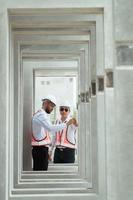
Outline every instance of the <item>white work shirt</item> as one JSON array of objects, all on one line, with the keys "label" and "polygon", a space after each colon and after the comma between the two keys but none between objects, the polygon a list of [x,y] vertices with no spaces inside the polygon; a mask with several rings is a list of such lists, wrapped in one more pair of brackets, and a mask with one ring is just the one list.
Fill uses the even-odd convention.
[{"label": "white work shirt", "polygon": [[62,130],[67,126],[66,123],[62,123],[57,125],[53,125],[50,121],[48,117],[48,114],[42,109],[40,109],[32,118],[32,132],[35,139],[40,140],[44,138],[44,132],[52,132],[52,133],[54,132],[55,133]]}]

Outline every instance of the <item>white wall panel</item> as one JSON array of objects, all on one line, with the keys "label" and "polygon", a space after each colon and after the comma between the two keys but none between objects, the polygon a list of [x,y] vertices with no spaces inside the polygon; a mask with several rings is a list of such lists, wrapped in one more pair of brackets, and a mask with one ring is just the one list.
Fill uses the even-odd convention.
[{"label": "white wall panel", "polygon": [[[41,189],[44,183],[36,183],[36,179],[33,178],[35,182],[31,181],[31,183],[26,183],[22,181],[23,174],[20,173],[20,163],[18,159],[18,156],[20,152],[19,146],[16,141],[19,140],[18,134],[14,133],[14,123],[12,123],[14,118],[21,121],[21,118],[18,119],[19,113],[17,108],[13,117],[13,109],[14,111],[13,102],[15,106],[21,104],[20,96],[13,99],[13,91],[18,91],[19,95],[22,93],[20,85],[21,77],[17,78],[17,74],[21,69],[19,63],[15,62],[15,73],[13,62],[11,59],[9,67],[9,48],[8,44],[9,40],[8,34],[7,9],[16,8],[20,8],[20,2],[14,0],[4,1],[4,4],[1,3],[0,13],[1,15],[0,24],[2,28],[0,34],[1,66],[0,70],[1,82],[0,89],[1,87],[1,98],[0,100],[2,111],[0,115],[1,132],[2,134],[0,142],[1,155],[0,160],[1,171],[0,173],[1,177],[0,192],[0,199],[5,200],[13,200],[17,199],[25,200],[36,199],[40,200],[45,199],[54,200],[63,198],[67,200],[74,199],[81,200],[79,199],[90,200],[106,200],[107,196],[106,189],[106,181],[108,177],[106,166],[113,168],[110,164],[106,165],[105,149],[107,152],[104,135],[110,133],[110,129],[105,129],[105,120],[106,114],[104,113],[109,111],[105,109],[104,98],[104,90],[102,96],[100,96],[97,102],[98,108],[97,116],[98,124],[98,131],[96,126],[93,132],[94,135],[90,137],[89,132],[87,138],[96,139],[96,143],[93,140],[93,144],[99,145],[88,150],[95,154],[92,160],[96,166],[91,165],[91,171],[93,174],[92,179],[95,179],[90,189],[84,191],[84,186],[85,182],[76,182],[78,188],[70,190],[71,185],[75,186],[75,181],[70,183],[62,183],[67,187],[62,189],[61,183],[57,185],[57,193],[53,188],[52,182],[47,185],[51,185],[51,190],[46,188]],[[82,12],[82,15],[87,14],[85,17],[80,16],[81,21],[88,20],[98,23],[105,22],[101,26],[97,26],[97,40],[99,40],[97,53],[96,57],[97,61],[96,65],[97,69],[96,73],[104,77],[104,69],[112,68],[113,64],[112,55],[112,44],[107,50],[105,56],[103,52],[106,44],[110,45],[112,41],[112,34],[108,39],[108,31],[112,29],[112,10],[108,8],[112,8],[111,0],[92,1],[90,0],[65,1],[65,0],[56,2],[50,0],[46,2],[38,1],[32,1],[28,2],[24,0],[22,7],[24,8],[70,8],[68,13],[74,14],[72,8],[80,8],[76,10],[77,15]],[[70,37],[74,40],[80,40],[83,42],[90,39],[86,35],[82,37],[78,35],[75,37]],[[19,132],[19,128],[23,125],[19,122],[15,128],[15,132]],[[102,11],[106,16],[105,21],[101,16],[99,21],[98,15],[102,15]],[[41,40],[50,40],[50,37],[40,36]],[[84,167],[84,162],[82,167],[88,170],[90,164],[86,163]],[[16,11],[15,15],[22,14],[23,10]],[[96,111],[91,115],[94,120],[96,119]],[[21,43],[15,44],[18,45],[18,55],[20,54],[19,45],[23,45]],[[92,105],[93,109],[97,104],[93,100]],[[86,120],[86,127],[90,129],[90,123],[89,125]],[[108,103],[113,98],[108,95]],[[62,42],[63,37],[56,37]],[[101,116],[102,116],[104,120],[100,125]],[[11,146],[8,146],[8,139],[10,139]],[[9,75],[10,77],[10,88],[8,85]],[[105,38],[99,38],[104,33]],[[30,15],[30,11],[27,10],[27,14]],[[99,32],[101,27],[101,32],[98,36],[98,30]],[[86,89],[88,89],[90,85],[86,85]],[[68,11],[64,9],[62,12],[68,12]],[[38,10],[34,10],[35,13],[40,11]],[[100,40],[102,48],[100,50]],[[13,57],[16,61],[18,57]],[[96,125],[92,122],[91,126]],[[99,164],[102,159],[102,165]],[[44,189],[46,189],[46,193],[44,194]],[[14,80],[18,81],[14,84]],[[8,124],[8,116],[10,120]],[[98,159],[98,163],[94,161]],[[110,11],[109,16],[107,11]],[[108,29],[108,24],[111,28]],[[109,125],[110,128],[110,121],[108,121]],[[4,154],[7,157],[4,159]],[[7,171],[8,167],[11,170]],[[107,187],[110,187],[110,182]],[[15,143],[17,146],[13,147]],[[11,165],[9,167],[9,160]],[[98,141],[97,138],[97,132],[98,134]],[[87,15],[91,17],[89,19]],[[78,18],[74,19],[78,21]],[[68,36],[68,42],[70,39]],[[89,75],[85,76],[89,78]],[[8,105],[10,101],[11,105]],[[9,95],[11,99],[9,100]],[[101,54],[101,57],[98,55]]]},{"label": "white wall panel", "polygon": [[119,70],[119,66],[116,71],[116,101],[116,123],[117,127],[116,132],[117,138],[116,136],[117,144],[117,149],[116,153],[117,159],[117,169],[118,183],[117,187],[119,192],[118,193],[118,199],[124,200],[125,199],[131,200],[133,197],[133,189],[132,191],[133,183],[133,172],[132,174],[133,157],[132,150],[133,146],[132,141],[133,143],[133,70],[132,66],[122,66]]}]

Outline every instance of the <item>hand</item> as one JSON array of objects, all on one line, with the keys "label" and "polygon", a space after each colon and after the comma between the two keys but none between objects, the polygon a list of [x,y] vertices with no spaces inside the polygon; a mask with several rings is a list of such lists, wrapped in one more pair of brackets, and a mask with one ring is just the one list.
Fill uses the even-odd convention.
[{"label": "hand", "polygon": [[73,125],[78,126],[78,124],[75,118],[70,119],[67,123],[67,127],[68,126],[72,124],[75,124]]},{"label": "hand", "polygon": [[73,124],[73,119],[71,119],[66,123],[68,127],[70,125]]},{"label": "hand", "polygon": [[78,126],[78,124],[75,118],[73,118],[73,124],[76,126]]},{"label": "hand", "polygon": [[48,160],[51,161],[52,161],[52,152],[50,153],[48,153]]}]

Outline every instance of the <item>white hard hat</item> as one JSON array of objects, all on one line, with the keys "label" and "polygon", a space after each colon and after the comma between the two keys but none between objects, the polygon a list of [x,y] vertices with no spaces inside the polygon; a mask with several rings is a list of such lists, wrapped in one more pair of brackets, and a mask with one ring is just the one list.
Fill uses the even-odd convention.
[{"label": "white hard hat", "polygon": [[48,95],[42,99],[42,101],[47,100],[49,100],[50,101],[56,105],[57,101],[56,103],[56,99],[55,96],[52,95]]},{"label": "white hard hat", "polygon": [[69,107],[70,109],[71,105],[70,104],[67,100],[61,103],[60,102],[60,107],[63,106],[61,107],[65,106],[63,107]]}]

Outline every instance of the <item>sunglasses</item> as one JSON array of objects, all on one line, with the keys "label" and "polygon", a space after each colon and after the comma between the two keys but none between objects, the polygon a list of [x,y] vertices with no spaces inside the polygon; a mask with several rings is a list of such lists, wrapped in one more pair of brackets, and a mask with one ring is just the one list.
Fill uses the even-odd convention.
[{"label": "sunglasses", "polygon": [[68,112],[69,110],[70,109],[61,107],[60,110],[61,111],[63,111]]}]

